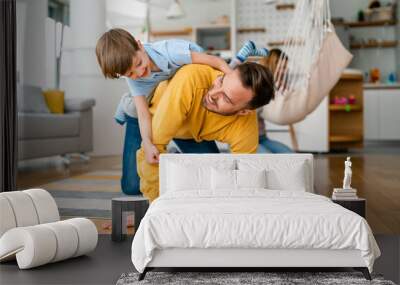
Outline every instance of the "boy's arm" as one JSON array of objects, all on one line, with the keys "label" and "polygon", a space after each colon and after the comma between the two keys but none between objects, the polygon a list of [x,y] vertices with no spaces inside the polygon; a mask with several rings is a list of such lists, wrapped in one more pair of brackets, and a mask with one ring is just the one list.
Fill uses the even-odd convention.
[{"label": "boy's arm", "polygon": [[[181,127],[186,119],[190,109],[192,102],[194,87],[191,87],[187,76],[181,76],[185,73],[182,70],[177,72],[173,80],[168,83],[165,81],[158,86],[156,92],[162,90],[162,96],[152,119],[152,140],[160,152],[166,152],[166,147]],[[143,147],[137,151],[137,169],[140,180],[140,190],[151,202],[159,196],[158,175],[158,164],[150,164],[146,162]],[[162,88],[165,84],[169,85],[163,90]]]},{"label": "boy's arm", "polygon": [[210,55],[203,53],[199,52],[191,51],[191,55],[192,63],[197,64],[203,64],[208,65],[225,73],[227,73],[231,71],[231,69],[227,63],[221,58],[216,56]]},{"label": "boy's arm", "polygon": [[145,96],[134,96],[134,99],[138,115],[139,124],[140,132],[142,139],[142,144],[144,148],[145,153],[147,162],[152,163],[157,163],[158,159],[159,153],[157,149],[152,143],[152,125],[151,127],[152,120],[147,101]]}]

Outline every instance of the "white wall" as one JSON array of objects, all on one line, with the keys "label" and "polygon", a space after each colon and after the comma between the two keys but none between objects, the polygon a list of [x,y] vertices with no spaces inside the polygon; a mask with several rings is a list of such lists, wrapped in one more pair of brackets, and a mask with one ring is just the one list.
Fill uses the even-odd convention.
[{"label": "white wall", "polygon": [[[397,67],[397,77],[399,82],[400,80],[400,22],[399,20],[397,24],[396,35],[396,39],[397,39],[399,43],[397,49],[397,53],[396,55],[397,59],[396,63]],[[400,1],[397,1],[397,16],[399,19],[400,15]]]},{"label": "white wall", "polygon": [[214,21],[220,16],[224,15],[231,16],[231,0],[181,0],[180,2],[186,15],[179,19],[168,19],[166,15],[169,6],[172,1],[159,0],[155,1],[153,0],[150,13],[151,25],[153,30],[168,30],[181,29],[185,27],[198,26],[210,25],[212,21]]},{"label": "white wall", "polygon": [[[71,0],[71,28],[65,32],[65,48],[63,53],[61,87],[65,92],[66,98],[96,98],[96,105],[94,109],[94,155],[107,155],[122,154],[123,128],[114,122],[113,115],[121,95],[127,91],[126,83],[121,80],[112,81],[104,79],[99,69],[95,55],[95,47],[97,39],[105,30],[105,0]],[[38,86],[44,89],[55,87],[54,29],[54,21],[47,17],[48,9],[48,0],[17,0],[17,65],[19,72],[20,83]]]},{"label": "white wall", "polygon": [[66,98],[93,98],[97,101],[94,110],[94,150],[92,155],[120,155],[122,152],[123,134],[124,128],[117,124],[113,118],[114,112],[123,93],[127,91],[126,83],[122,80],[105,80],[98,65],[95,53],[95,47],[98,39],[106,30],[106,9],[105,0],[71,0],[70,5],[70,11],[71,27],[66,31],[65,38],[65,48],[63,49],[62,78],[61,86],[66,92]]},{"label": "white wall", "polygon": [[117,27],[122,28],[130,32],[135,38],[144,42],[146,38],[146,31],[144,30],[146,13],[147,13],[147,7],[146,3],[133,0],[106,0],[106,28],[108,29]]},{"label": "white wall", "polygon": [[45,20],[47,16],[47,0],[37,0],[33,1],[25,0],[17,0],[17,57],[18,55],[17,64],[21,69],[20,74],[21,83],[43,87],[46,81],[46,61],[45,38]]},{"label": "white wall", "polygon": [[26,22],[26,18],[27,2],[17,1],[16,4],[16,18],[17,26],[16,24],[17,33],[16,38],[17,46],[16,57],[17,83],[19,83],[23,82],[24,78],[23,77],[23,73],[24,65],[23,67],[24,59],[24,39]]},{"label": "white wall", "polygon": [[56,89],[56,24],[55,20],[51,19],[52,18],[47,17],[45,23],[46,40],[45,44],[46,56],[46,79],[44,89]]}]

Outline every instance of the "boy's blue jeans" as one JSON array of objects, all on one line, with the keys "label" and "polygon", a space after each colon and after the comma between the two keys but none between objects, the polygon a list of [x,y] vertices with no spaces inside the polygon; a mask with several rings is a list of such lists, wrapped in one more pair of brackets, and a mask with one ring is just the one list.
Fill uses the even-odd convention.
[{"label": "boy's blue jeans", "polygon": [[[136,151],[141,147],[141,138],[139,126],[137,118],[126,116],[126,127],[123,153],[121,187],[123,192],[128,195],[140,195],[140,179],[137,173]],[[205,141],[198,143],[193,140],[173,139],[182,152],[187,153],[218,153],[219,151],[215,142],[213,141]]]}]

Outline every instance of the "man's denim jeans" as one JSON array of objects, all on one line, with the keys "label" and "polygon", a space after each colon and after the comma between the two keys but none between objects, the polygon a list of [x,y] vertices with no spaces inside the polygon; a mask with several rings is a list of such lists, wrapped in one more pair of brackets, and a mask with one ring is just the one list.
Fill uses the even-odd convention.
[{"label": "man's denim jeans", "polygon": [[[126,130],[125,134],[123,155],[122,168],[121,188],[124,193],[128,195],[140,195],[140,180],[137,173],[136,152],[141,146],[141,141],[142,141],[139,128],[138,119],[132,117],[126,116]],[[173,140],[183,153],[218,153],[219,151],[215,142],[213,141],[205,141],[198,143],[191,139],[188,140],[178,139]]]}]

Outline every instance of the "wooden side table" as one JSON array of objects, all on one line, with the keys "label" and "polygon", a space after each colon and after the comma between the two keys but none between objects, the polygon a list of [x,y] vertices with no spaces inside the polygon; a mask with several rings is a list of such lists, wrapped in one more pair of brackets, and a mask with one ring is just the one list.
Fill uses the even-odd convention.
[{"label": "wooden side table", "polygon": [[124,212],[134,212],[134,226],[136,231],[149,206],[149,202],[148,199],[142,196],[128,196],[124,197],[112,198],[112,236],[111,234],[112,241],[123,241],[126,237],[126,219],[124,219]]},{"label": "wooden side table", "polygon": [[347,209],[356,213],[364,218],[366,217],[366,199],[362,198],[358,198],[349,200],[332,199],[333,202],[338,204]]}]

